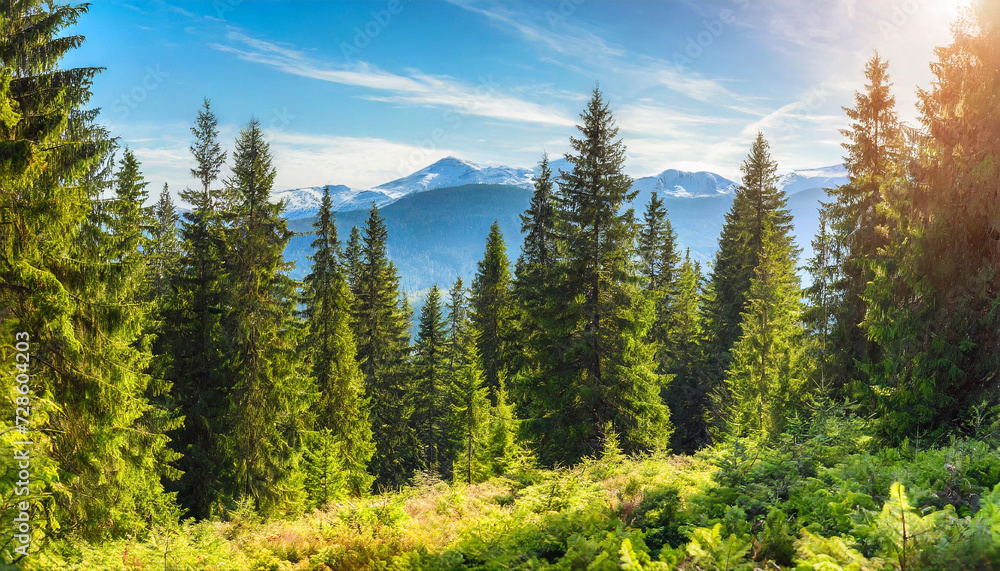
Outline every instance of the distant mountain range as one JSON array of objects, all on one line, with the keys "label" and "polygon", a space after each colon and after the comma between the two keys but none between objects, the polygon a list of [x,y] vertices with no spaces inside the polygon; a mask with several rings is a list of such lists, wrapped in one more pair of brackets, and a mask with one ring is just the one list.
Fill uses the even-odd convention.
[{"label": "distant mountain range", "polygon": [[[517,260],[521,243],[519,216],[528,206],[537,169],[484,166],[449,156],[409,175],[369,189],[353,189],[340,185],[330,185],[341,240],[346,239],[352,226],[363,224],[372,203],[378,204],[389,229],[388,251],[400,271],[404,290],[416,294],[435,284],[447,288],[459,274],[468,284],[483,250],[490,224],[496,219],[504,232],[511,261]],[[635,179],[633,188],[639,192],[632,204],[640,215],[654,190],[663,197],[681,246],[691,249],[693,257],[705,263],[711,260],[737,184],[715,173],[668,169],[656,175]],[[847,182],[843,165],[782,172],[778,184],[790,196],[788,205],[795,219],[797,242],[803,249],[803,260],[811,255],[810,243],[816,231],[819,202],[827,197],[824,190]],[[285,214],[291,229],[304,234],[291,239],[285,258],[296,262],[294,278],[308,274],[312,224],[325,186],[280,191],[272,196],[287,203]],[[551,161],[553,173],[570,169],[564,158]]]},{"label": "distant mountain range", "polygon": [[287,201],[286,216],[288,220],[316,216],[325,187],[330,188],[333,205],[337,211],[368,210],[373,203],[381,207],[408,195],[431,190],[471,185],[494,185],[533,188],[534,172],[530,169],[502,166],[498,167],[484,166],[453,157],[447,157],[409,175],[366,190],[352,189],[342,185],[333,185],[287,190],[272,194],[273,201],[283,200]]}]

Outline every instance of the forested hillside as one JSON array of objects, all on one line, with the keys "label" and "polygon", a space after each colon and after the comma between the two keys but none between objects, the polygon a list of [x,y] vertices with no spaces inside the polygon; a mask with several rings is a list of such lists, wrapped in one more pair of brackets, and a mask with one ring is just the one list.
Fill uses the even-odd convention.
[{"label": "forested hillside", "polygon": [[[456,275],[471,280],[485,239],[494,220],[498,222],[511,250],[511,259],[516,258],[522,245],[519,217],[530,203],[531,191],[508,185],[477,185],[437,189],[404,197],[380,209],[389,230],[387,246],[392,258],[397,261],[402,286],[407,293],[422,297],[432,284],[453,280]],[[703,264],[710,262],[718,245],[718,238],[733,198],[731,194],[717,193],[713,196],[689,197],[662,196],[680,243],[691,249],[692,257]],[[803,189],[790,195],[788,207],[794,218],[796,239],[804,251],[803,258],[811,256],[810,240],[818,230],[819,212],[828,195],[822,187]],[[289,228],[300,234],[291,238],[284,257],[296,264],[291,276],[301,278],[307,274],[310,264],[313,217],[288,219]],[[346,236],[366,218],[370,204],[363,210],[338,211],[335,217],[339,231]],[[649,201],[650,191],[636,196],[631,202],[641,207]]]},{"label": "forested hillside", "polygon": [[[996,569],[1000,558],[1000,0],[981,0],[954,26],[954,42],[937,49],[932,84],[919,91],[920,124],[899,121],[888,60],[872,55],[842,131],[848,182],[829,191],[806,257],[794,226],[793,205],[817,199],[813,190],[786,195],[766,131],[753,134],[709,264],[700,262],[671,221],[680,211],[653,191],[639,210],[626,206],[639,192],[625,173],[628,140],[619,136],[614,104],[596,86],[584,105],[561,174],[541,155],[532,191],[507,186],[435,189],[369,211],[337,213],[329,191],[306,229],[289,223],[273,195],[276,158],[261,121],[249,117],[232,141],[221,140],[217,109],[208,97],[191,116],[189,185],[180,195],[192,208],[180,215],[169,189],[145,178],[141,162],[102,123],[87,101],[100,68],[64,68],[62,59],[85,39],[64,33],[88,13],[88,6],[26,0],[0,3],[0,349],[4,375],[2,445],[0,562],[10,569],[645,569],[732,570]],[[412,242],[436,240],[436,255],[476,253],[477,264],[445,279]],[[434,279],[415,313],[400,280],[401,268]],[[514,198],[524,207],[497,219],[486,212]],[[295,273],[289,261],[309,251],[308,266]],[[403,218],[411,235],[398,239]]]}]

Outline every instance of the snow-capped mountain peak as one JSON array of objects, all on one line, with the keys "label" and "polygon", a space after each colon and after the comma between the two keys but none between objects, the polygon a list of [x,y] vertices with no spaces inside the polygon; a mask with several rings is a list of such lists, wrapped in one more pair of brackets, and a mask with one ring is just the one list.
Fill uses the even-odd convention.
[{"label": "snow-capped mountain peak", "polygon": [[[289,219],[308,218],[316,215],[325,189],[329,187],[334,210],[341,211],[368,209],[373,203],[381,207],[408,195],[437,189],[471,185],[501,185],[531,189],[538,172],[537,164],[534,169],[503,166],[486,166],[449,155],[411,174],[366,190],[355,189],[340,185],[318,186],[274,192],[273,201],[285,200],[288,204],[284,215]],[[668,169],[656,175],[635,179],[632,189],[640,191],[636,204],[644,204],[651,192],[656,192],[665,198],[686,199],[717,197],[734,194],[737,183],[712,172],[702,171],[694,172]],[[818,168],[781,171],[778,186],[790,195],[804,190],[835,187],[847,183],[847,172],[843,165]],[[559,157],[549,161],[554,177],[558,178],[560,170],[570,170],[570,166],[564,158]]]},{"label": "snow-capped mountain peak", "polygon": [[396,198],[409,194],[440,188],[454,187],[472,184],[491,184],[528,187],[532,185],[533,177],[530,169],[502,166],[498,167],[484,166],[456,157],[449,156],[439,160],[432,164],[409,175],[378,186],[373,189],[384,192]]},{"label": "snow-capped mountain peak", "polygon": [[693,172],[682,171],[675,169],[668,169],[657,175],[636,179],[632,187],[642,192],[656,192],[663,196],[669,196],[677,198],[696,198],[732,194],[736,186],[734,182],[714,173],[705,171]]},{"label": "snow-capped mountain peak", "polygon": [[825,167],[806,169],[787,170],[779,173],[778,187],[782,189],[786,194],[791,195],[804,190],[816,188],[832,188],[845,184],[848,180],[847,168],[842,164]]},{"label": "snow-capped mountain peak", "polygon": [[359,209],[369,207],[373,202],[382,205],[392,201],[393,197],[381,192],[356,190],[342,185],[329,185],[327,186],[311,187],[281,191],[273,193],[271,199],[275,202],[284,200],[287,204],[283,215],[288,219],[308,218],[315,215],[319,210],[325,189],[329,188],[332,206],[335,211],[342,211]]}]

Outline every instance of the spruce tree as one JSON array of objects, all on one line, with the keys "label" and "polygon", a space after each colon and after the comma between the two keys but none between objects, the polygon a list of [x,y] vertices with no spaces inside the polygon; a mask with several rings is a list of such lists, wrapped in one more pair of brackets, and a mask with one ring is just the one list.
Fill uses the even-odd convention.
[{"label": "spruce tree", "polygon": [[864,92],[855,92],[855,108],[843,108],[851,122],[851,127],[840,132],[849,139],[843,146],[847,152],[845,159],[849,179],[848,183],[831,191],[834,200],[828,207],[833,237],[843,254],[838,272],[831,286],[839,302],[831,308],[832,338],[838,349],[831,371],[831,383],[840,389],[851,380],[864,384],[863,369],[856,365],[878,360],[878,345],[870,341],[860,325],[867,311],[863,295],[868,283],[874,276],[871,264],[877,261],[880,249],[886,246],[884,227],[887,221],[881,205],[885,186],[902,175],[903,134],[895,108],[895,98],[892,94],[887,62],[876,53],[867,63],[865,69],[866,84]]},{"label": "spruce tree", "polygon": [[771,228],[771,238],[783,247],[792,248],[792,218],[786,207],[787,197],[777,186],[777,163],[771,159],[769,146],[762,133],[758,132],[747,158],[741,166],[743,176],[724,224],[710,277],[710,294],[706,302],[708,341],[706,360],[708,382],[718,388],[730,364],[730,351],[741,334],[742,313],[746,310],[747,297],[756,266],[764,245],[764,229]]},{"label": "spruce tree", "polygon": [[534,191],[527,211],[521,215],[521,231],[524,236],[524,241],[518,265],[520,280],[521,273],[532,269],[546,267],[555,257],[554,231],[555,219],[554,203],[555,198],[553,173],[550,168],[547,155],[543,155],[539,167],[540,171],[534,182]]},{"label": "spruce tree", "polygon": [[406,358],[408,354],[409,309],[403,305],[399,291],[399,278],[394,264],[388,259],[386,242],[388,237],[384,220],[379,214],[378,208],[373,204],[363,230],[361,256],[357,278],[353,320],[357,345],[357,359],[365,378],[366,396],[372,404],[371,420],[376,449],[370,470],[379,485],[399,485],[404,482],[414,467],[412,452],[413,440],[410,428],[405,373]]},{"label": "spruce tree", "polygon": [[[171,315],[171,304],[174,298],[172,286],[181,266],[181,246],[178,225],[180,219],[170,194],[168,185],[164,184],[157,202],[150,209],[150,220],[149,237],[144,247],[146,270],[145,302],[149,304],[148,319],[148,331],[152,339],[151,344],[152,360],[148,368],[151,379],[150,394],[153,402],[176,417],[173,433],[183,427],[184,419],[176,416],[182,413],[177,408],[171,389],[170,375],[172,367],[172,355],[169,343],[172,324],[167,323]],[[171,447],[180,458],[176,450],[179,446],[175,444]]]},{"label": "spruce tree", "polygon": [[[364,395],[364,381],[356,359],[356,346],[350,326],[350,314],[353,299],[339,261],[340,248],[328,187],[324,193],[318,217],[313,226],[316,238],[311,245],[314,250],[311,273],[304,280],[308,346],[310,353],[312,375],[320,395],[314,406],[320,452],[329,453],[336,447],[336,452],[342,459],[337,471],[343,471],[348,491],[356,495],[367,492],[372,484],[366,470],[374,451],[369,414],[369,404]],[[329,461],[320,462],[324,483],[329,470]],[[329,499],[324,492],[324,501]]]},{"label": "spruce tree", "polygon": [[470,311],[467,294],[460,276],[459,276],[448,293],[447,319],[448,335],[447,360],[449,373],[454,377],[458,369],[478,359],[475,344],[475,335],[469,315]]},{"label": "spruce tree", "polygon": [[498,223],[495,219],[488,235],[483,259],[479,261],[476,275],[471,288],[471,318],[475,331],[476,344],[482,364],[485,386],[491,390],[499,387],[500,379],[510,372],[513,348],[512,330],[516,313],[511,290],[511,278],[505,243]]},{"label": "spruce tree", "polygon": [[672,449],[685,452],[693,452],[708,442],[708,433],[704,418],[704,412],[708,397],[707,388],[704,382],[704,339],[702,309],[704,279],[698,262],[691,261],[689,249],[677,272],[672,294],[666,312],[665,338],[663,343],[664,373],[674,376],[663,396],[671,411],[671,419],[675,427]]},{"label": "spruce tree", "polygon": [[644,222],[640,230],[638,240],[638,253],[641,261],[640,272],[646,280],[647,290],[667,293],[673,280],[676,267],[680,260],[676,248],[676,235],[669,220],[663,200],[659,198],[657,193],[653,192],[644,214]]},{"label": "spruce tree", "polygon": [[548,307],[547,301],[553,297],[548,293],[554,282],[550,274],[558,257],[555,230],[555,203],[554,182],[547,155],[543,155],[540,165],[540,171],[534,182],[534,190],[529,207],[521,216],[521,232],[524,237],[521,252],[515,266],[515,279],[511,288],[517,310],[515,327],[519,349],[512,360],[513,371],[511,387],[516,395],[516,399],[522,406],[526,404],[521,385],[537,375],[530,369],[542,361],[536,356],[551,343],[547,338],[552,329],[546,325],[547,314],[554,308]]},{"label": "spruce tree", "polygon": [[331,502],[340,498],[353,487],[347,480],[348,478],[343,469],[343,458],[341,451],[342,440],[337,437],[330,428],[320,428],[306,434],[303,439],[303,454],[302,461],[303,483],[306,494],[306,507],[314,509],[321,509]]},{"label": "spruce tree", "polygon": [[232,385],[225,364],[226,348],[221,322],[222,313],[229,304],[224,261],[224,209],[228,208],[225,193],[218,185],[218,177],[227,156],[218,142],[218,121],[206,98],[191,130],[194,140],[189,148],[196,162],[191,172],[198,186],[181,191],[181,198],[193,207],[183,215],[181,262],[172,280],[170,297],[165,301],[163,342],[164,352],[169,355],[170,367],[167,373],[178,412],[184,419],[184,425],[172,435],[175,450],[183,455],[177,466],[184,473],[177,484],[178,499],[192,517],[206,517],[216,512],[223,497],[224,468],[219,442],[225,408],[225,396]]},{"label": "spruce tree", "polygon": [[734,347],[732,363],[726,376],[725,387],[713,394],[713,418],[717,436],[727,435],[741,437],[758,435],[773,436],[784,428],[786,420],[794,414],[802,397],[801,390],[807,373],[801,345],[802,336],[799,288],[793,253],[785,242],[774,240],[770,229],[764,229],[763,245],[747,297],[747,305],[742,317],[740,338]]},{"label": "spruce tree", "polygon": [[[93,124],[97,112],[84,109],[98,68],[71,68],[60,62],[84,41],[81,35],[59,35],[76,25],[89,6],[32,1],[0,5],[0,156],[0,285],[0,358],[14,364],[15,342],[29,342],[31,427],[25,434],[7,431],[3,442],[33,440],[31,462],[34,545],[58,528],[92,538],[144,529],[152,521],[170,518],[169,496],[162,496],[159,482],[169,469],[162,447],[166,442],[153,419],[159,415],[146,396],[148,378],[143,368],[149,356],[145,344],[141,253],[130,249],[140,241],[139,226],[129,228],[142,204],[128,198],[103,204],[96,198],[114,184],[107,171],[112,145],[107,132]],[[18,468],[8,453],[0,483],[0,493],[12,498]],[[14,540],[2,546],[0,561],[12,562],[19,558]],[[15,417],[15,398],[7,398],[1,407],[6,419]],[[4,514],[4,524],[13,529],[10,510]],[[123,198],[137,188],[121,187]]]},{"label": "spruce tree", "polygon": [[223,202],[226,189],[213,189],[212,186],[218,178],[226,159],[226,152],[222,150],[221,145],[218,140],[218,120],[211,108],[210,100],[205,98],[197,116],[195,124],[190,130],[196,139],[189,149],[195,160],[196,166],[190,170],[192,176],[199,182],[201,187],[181,195],[194,206],[211,206]]},{"label": "spruce tree", "polygon": [[177,225],[180,219],[170,194],[168,186],[165,182],[157,202],[152,207],[152,223],[147,255],[150,290],[154,300],[164,300],[169,293],[172,276],[177,271],[180,261],[180,244]]},{"label": "spruce tree", "polygon": [[[168,450],[165,432],[176,426],[169,414],[150,400],[170,386],[153,382],[149,374],[151,320],[148,312],[145,250],[151,219],[143,205],[148,195],[138,161],[130,150],[126,149],[110,182],[111,196],[106,196],[103,169],[93,172],[88,185],[92,195],[92,210],[82,230],[76,258],[82,261],[81,302],[77,307],[77,334],[87,350],[68,376],[84,388],[84,401],[67,411],[93,439],[84,445],[76,444],[75,459],[82,476],[68,486],[72,495],[88,497],[89,507],[71,515],[71,522],[80,516],[102,524],[101,534],[119,535],[157,522],[162,523],[174,515],[173,495],[164,493],[161,480],[178,476],[169,463],[177,457]],[[88,529],[93,523],[73,522]]]},{"label": "spruce tree", "polygon": [[449,400],[449,383],[447,351],[447,322],[442,310],[440,291],[435,284],[430,290],[425,300],[418,322],[418,337],[415,347],[409,398],[412,403],[411,421],[418,444],[422,469],[445,475],[450,468],[451,450],[448,440],[450,429],[447,407]]},{"label": "spruce tree", "polygon": [[500,387],[495,391],[492,399],[494,404],[490,407],[487,430],[486,441],[483,445],[485,457],[490,471],[492,475],[502,475],[507,473],[514,463],[524,452],[518,436],[518,426],[519,422],[510,403],[505,383],[501,383]]},{"label": "spruce tree", "polygon": [[638,237],[639,272],[644,279],[647,293],[654,305],[655,319],[648,336],[648,342],[652,344],[656,351],[657,372],[663,375],[667,374],[668,362],[672,359],[668,339],[669,334],[668,315],[675,287],[674,279],[679,259],[676,249],[676,236],[671,225],[662,199],[654,192],[646,209]]},{"label": "spruce tree", "polygon": [[259,122],[252,118],[240,131],[236,140],[231,177],[227,181],[227,192],[232,202],[231,223],[227,229],[226,267],[232,300],[223,322],[228,347],[227,373],[232,376],[225,417],[224,447],[228,484],[233,497],[239,500],[251,500],[261,513],[273,513],[282,508],[292,493],[289,483],[295,469],[298,434],[293,429],[302,411],[302,389],[293,353],[294,341],[289,334],[295,303],[294,288],[286,274],[290,266],[283,261],[283,252],[292,235],[281,215],[284,205],[270,202],[270,195],[276,173],[269,148]]},{"label": "spruce tree", "polygon": [[[484,446],[489,408],[488,389],[484,387],[481,375],[475,362],[462,366],[453,385],[454,399],[453,412],[456,428],[460,438],[461,458],[455,472],[461,472],[462,479],[470,484],[487,474],[482,474],[489,465],[484,453],[490,450]],[[477,476],[476,471],[481,472]]]},{"label": "spruce tree", "polygon": [[816,387],[823,393],[829,393],[832,388],[832,370],[834,356],[839,347],[835,344],[832,332],[835,324],[834,311],[838,304],[838,293],[835,287],[837,278],[840,274],[839,243],[830,231],[828,211],[824,208],[819,213],[819,229],[812,243],[814,256],[808,260],[807,268],[812,282],[805,292],[807,304],[803,312],[803,319],[810,341],[809,348],[810,356],[815,361]]},{"label": "spruce tree", "polygon": [[362,256],[362,248],[360,231],[357,226],[353,226],[341,257],[342,272],[346,279],[350,290],[356,297],[358,293],[357,286],[360,272]]},{"label": "spruce tree", "polygon": [[954,42],[937,50],[937,60],[930,65],[934,78],[931,88],[918,92],[922,132],[907,135],[906,175],[883,183],[881,212],[887,222],[881,230],[886,246],[866,267],[874,274],[863,296],[868,309],[861,329],[879,346],[879,358],[867,367],[867,390],[860,396],[876,416],[877,434],[890,443],[924,436],[941,437],[954,432],[962,417],[974,406],[996,404],[997,373],[1000,369],[1000,286],[1000,215],[996,165],[1000,152],[1000,43],[1000,1],[988,0],[975,4],[954,26]]},{"label": "spruce tree", "polygon": [[654,318],[654,307],[641,290],[634,262],[636,231],[633,209],[622,210],[624,203],[634,197],[631,179],[623,173],[625,153],[611,112],[596,88],[578,127],[583,137],[569,140],[574,152],[565,156],[573,168],[561,178],[556,224],[565,253],[550,274],[552,283],[543,318],[547,332],[533,353],[536,360],[524,385],[529,394],[530,430],[546,462],[571,461],[602,452],[605,426],[611,422],[629,452],[664,448],[671,433],[669,413],[659,397],[663,378],[657,374],[652,347],[644,342]]}]

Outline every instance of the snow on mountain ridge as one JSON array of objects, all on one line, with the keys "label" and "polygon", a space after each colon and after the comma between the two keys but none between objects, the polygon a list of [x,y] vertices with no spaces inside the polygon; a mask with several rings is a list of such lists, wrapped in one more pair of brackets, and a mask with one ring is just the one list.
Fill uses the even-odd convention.
[{"label": "snow on mountain ridge", "polygon": [[498,167],[484,166],[454,157],[449,156],[407,176],[377,186],[372,190],[380,190],[397,198],[408,194],[441,188],[452,187],[473,184],[494,184],[524,187],[529,187],[534,183],[531,169],[502,166]]},{"label": "snow on mountain ridge", "polygon": [[674,169],[668,169],[657,175],[636,179],[633,184],[633,188],[642,192],[647,191],[677,198],[696,198],[726,194],[733,194],[736,186],[734,182],[714,173],[705,171],[691,172]]},{"label": "snow on mountain ridge", "polygon": [[308,218],[315,215],[321,205],[324,189],[330,188],[331,201],[334,211],[352,210],[369,206],[373,201],[377,204],[382,205],[391,202],[393,198],[384,193],[369,191],[356,190],[343,185],[326,185],[328,186],[311,187],[274,192],[271,197],[272,202],[286,201],[286,207],[283,214],[288,219]]},{"label": "snow on mountain ridge", "polygon": [[[341,185],[329,185],[333,207],[337,211],[367,209],[373,202],[381,207],[407,195],[436,189],[479,184],[516,186],[531,189],[539,168],[530,169],[502,166],[486,166],[449,156],[411,174],[366,190],[354,189]],[[668,169],[659,174],[635,179],[633,188],[642,194],[638,199],[646,200],[649,193],[655,191],[666,197],[690,199],[734,194],[737,183],[717,174],[705,171],[692,172]],[[837,187],[847,181],[847,173],[843,164],[825,167],[782,171],[777,185],[789,195],[808,189]],[[325,186],[319,186],[275,192],[272,197],[273,201],[287,200],[285,217],[289,219],[307,218],[315,215],[319,208]],[[559,176],[559,169],[566,170],[570,167],[563,157],[550,161],[555,178]]]},{"label": "snow on mountain ridge", "polygon": [[[341,185],[329,185],[334,210],[341,211],[368,208],[373,202],[381,207],[409,194],[442,188],[476,184],[506,185],[527,188],[533,187],[534,175],[530,169],[502,166],[496,167],[480,165],[469,161],[449,156],[411,174],[366,190],[354,189]],[[321,203],[324,186],[318,186],[275,192],[271,199],[276,202],[283,199],[289,201],[284,215],[289,219],[305,218],[316,215]]]},{"label": "snow on mountain ridge", "polygon": [[806,169],[799,169],[783,171],[779,171],[779,177],[778,186],[789,195],[795,194],[801,191],[816,188],[830,188],[839,186],[848,182],[848,174],[845,166],[841,164],[825,167]]}]

